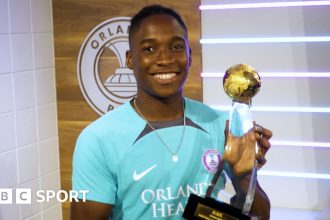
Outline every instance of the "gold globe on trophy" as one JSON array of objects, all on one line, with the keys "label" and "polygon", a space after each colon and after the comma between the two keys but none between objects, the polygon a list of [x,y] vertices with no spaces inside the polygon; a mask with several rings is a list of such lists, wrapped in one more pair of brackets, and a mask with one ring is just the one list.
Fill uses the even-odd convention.
[{"label": "gold globe on trophy", "polygon": [[226,93],[234,102],[238,102],[248,104],[250,104],[251,100],[259,91],[261,86],[261,82],[260,77],[256,70],[250,66],[246,64],[238,64],[229,68],[225,73],[223,80],[223,87]]}]

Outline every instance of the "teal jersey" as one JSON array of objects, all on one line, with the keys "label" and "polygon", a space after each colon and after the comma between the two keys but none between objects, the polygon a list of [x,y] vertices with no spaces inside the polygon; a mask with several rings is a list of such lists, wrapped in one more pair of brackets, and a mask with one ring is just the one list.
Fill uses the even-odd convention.
[{"label": "teal jersey", "polygon": [[[73,190],[89,190],[86,196],[87,200],[105,203],[113,205],[112,219],[147,219],[182,219],[182,214],[187,201],[190,194],[205,195],[206,190],[221,159],[224,149],[225,137],[224,133],[227,114],[215,110],[201,103],[185,98],[185,116],[186,124],[181,147],[179,145],[183,128],[183,123],[167,123],[166,127],[156,126],[157,132],[170,149],[166,148],[157,135],[148,125],[134,110],[129,102],[106,114],[85,128],[79,136],[76,144],[73,161],[73,171],[72,182]],[[171,152],[177,152],[178,159],[174,162]]]}]

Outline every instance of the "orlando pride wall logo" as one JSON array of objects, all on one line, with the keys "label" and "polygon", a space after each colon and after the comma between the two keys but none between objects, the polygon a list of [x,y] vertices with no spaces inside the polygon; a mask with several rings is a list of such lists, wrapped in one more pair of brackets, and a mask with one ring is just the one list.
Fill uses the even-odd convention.
[{"label": "orlando pride wall logo", "polygon": [[129,48],[128,39],[128,35],[130,23],[130,17],[116,17],[105,21],[97,25],[88,35],[85,39],[80,49],[77,62],[77,75],[80,88],[84,97],[88,103],[97,113],[101,115],[119,106],[132,98],[136,96],[136,82],[132,70],[128,69],[126,65],[126,52]]}]

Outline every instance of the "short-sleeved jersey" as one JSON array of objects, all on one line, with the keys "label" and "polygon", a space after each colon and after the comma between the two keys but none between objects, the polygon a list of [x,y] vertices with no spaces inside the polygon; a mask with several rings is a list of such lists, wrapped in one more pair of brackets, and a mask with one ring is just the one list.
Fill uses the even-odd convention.
[{"label": "short-sleeved jersey", "polygon": [[[170,149],[166,148],[157,135],[148,125],[134,110],[129,102],[104,115],[84,129],[77,140],[73,161],[73,171],[72,182],[73,190],[90,190],[87,194],[87,200],[105,203],[113,205],[112,219],[147,219],[182,219],[182,214],[190,193],[204,196],[223,153],[225,138],[224,131],[227,114],[215,110],[199,102],[185,98],[185,126],[184,135],[181,146],[179,146],[184,125],[170,122],[167,127],[156,128],[159,135]],[[179,148],[177,161],[173,161],[172,154]]]}]

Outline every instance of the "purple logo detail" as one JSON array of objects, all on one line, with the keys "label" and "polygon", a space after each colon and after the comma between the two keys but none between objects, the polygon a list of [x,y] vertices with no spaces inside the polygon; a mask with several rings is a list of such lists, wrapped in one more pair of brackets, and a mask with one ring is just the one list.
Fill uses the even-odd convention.
[{"label": "purple logo detail", "polygon": [[202,161],[204,166],[207,171],[211,173],[215,173],[217,169],[219,162],[221,161],[221,157],[218,151],[214,149],[206,149],[203,154],[202,157]]}]

